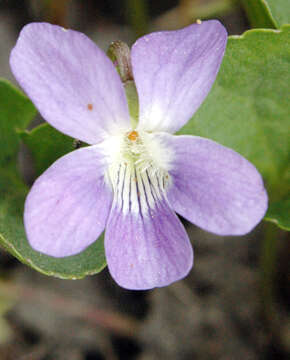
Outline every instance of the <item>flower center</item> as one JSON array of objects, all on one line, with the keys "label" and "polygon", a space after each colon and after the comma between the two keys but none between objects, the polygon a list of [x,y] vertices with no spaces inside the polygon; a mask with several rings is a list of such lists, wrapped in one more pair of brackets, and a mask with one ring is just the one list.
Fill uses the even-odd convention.
[{"label": "flower center", "polygon": [[136,141],[139,136],[138,132],[134,130],[132,131],[128,134],[128,139],[132,141]]},{"label": "flower center", "polygon": [[126,133],[115,141],[116,147],[110,164],[108,169],[107,176],[113,188],[115,205],[119,207],[121,211],[125,213],[129,212],[145,214],[149,211],[149,209],[154,207],[157,201],[160,200],[170,182],[170,177],[168,173],[168,149],[164,148],[153,135],[148,133],[133,130]]}]

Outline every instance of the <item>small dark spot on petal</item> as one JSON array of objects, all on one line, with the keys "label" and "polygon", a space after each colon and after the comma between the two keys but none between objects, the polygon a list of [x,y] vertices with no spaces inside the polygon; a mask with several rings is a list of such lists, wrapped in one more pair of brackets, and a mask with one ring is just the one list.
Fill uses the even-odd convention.
[{"label": "small dark spot on petal", "polygon": [[93,106],[90,102],[87,106],[88,110],[91,111],[93,110]]}]

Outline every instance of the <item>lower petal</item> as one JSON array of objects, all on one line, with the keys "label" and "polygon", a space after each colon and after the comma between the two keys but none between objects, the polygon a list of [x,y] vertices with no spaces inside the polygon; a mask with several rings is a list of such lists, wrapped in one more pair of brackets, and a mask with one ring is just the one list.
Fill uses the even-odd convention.
[{"label": "lower petal", "polygon": [[168,200],[173,209],[182,216],[203,229],[221,235],[242,235],[248,233],[262,220],[267,208],[267,194],[264,187],[262,178],[257,170],[250,162],[234,151],[205,138],[190,136],[174,136],[167,134],[158,134],[159,140],[172,150],[174,155],[169,173],[172,178],[172,185],[168,192]]},{"label": "lower petal", "polygon": [[37,251],[56,257],[63,257],[77,254],[94,242],[104,230],[112,202],[112,191],[104,181],[105,166],[102,155],[98,150],[97,146],[91,146],[71,152],[59,159],[37,179],[28,195],[25,203],[24,222],[27,236],[30,244]]},{"label": "lower petal", "polygon": [[105,238],[105,247],[106,255],[109,271],[116,282],[121,286],[128,289],[137,290],[148,289],[165,286],[186,276],[192,267],[193,263],[193,251],[185,229],[174,212],[170,208],[166,200],[164,198],[157,200],[144,211],[144,207],[140,206],[140,212],[121,209],[117,206],[114,206],[111,212],[106,229]]}]

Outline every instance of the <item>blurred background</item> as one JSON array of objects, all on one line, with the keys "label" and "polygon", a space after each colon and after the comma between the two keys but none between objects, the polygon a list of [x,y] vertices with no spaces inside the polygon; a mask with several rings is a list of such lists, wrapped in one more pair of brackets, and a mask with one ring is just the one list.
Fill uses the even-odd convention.
[{"label": "blurred background", "polygon": [[[191,238],[195,252],[195,266],[187,278],[168,287],[149,291],[128,291],[120,288],[114,283],[106,269],[100,274],[75,281],[61,280],[44,276],[22,264],[0,248],[0,360],[115,360],[119,359],[162,360],[207,360],[211,359],[226,360],[281,360],[288,359],[290,354],[289,283],[289,244],[285,240],[287,234],[271,225],[262,223],[249,236],[224,238],[209,234],[183,221]],[[33,21],[47,21],[84,32],[106,51],[111,41],[120,40],[132,44],[136,38],[151,31],[177,29],[185,26],[199,19],[218,18],[231,34],[241,34],[250,27],[242,2],[237,0],[79,0],[0,0],[0,76],[16,83],[9,69],[9,54],[23,25]],[[277,244],[277,262],[271,268],[265,283],[265,275],[261,268],[261,251],[264,236],[274,236]],[[26,169],[25,175],[29,181],[33,180],[33,173]],[[27,151],[23,147],[20,166]],[[271,263],[271,248],[268,255]]]}]

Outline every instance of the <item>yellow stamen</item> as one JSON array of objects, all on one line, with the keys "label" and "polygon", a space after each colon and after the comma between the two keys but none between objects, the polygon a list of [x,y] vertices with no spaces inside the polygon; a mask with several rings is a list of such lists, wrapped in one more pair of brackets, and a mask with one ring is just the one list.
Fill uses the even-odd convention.
[{"label": "yellow stamen", "polygon": [[134,130],[132,131],[128,134],[128,139],[132,141],[136,141],[139,135],[137,131]]}]

